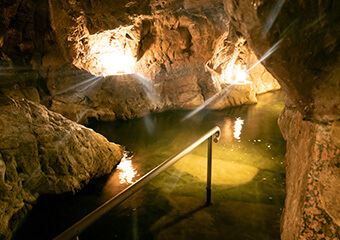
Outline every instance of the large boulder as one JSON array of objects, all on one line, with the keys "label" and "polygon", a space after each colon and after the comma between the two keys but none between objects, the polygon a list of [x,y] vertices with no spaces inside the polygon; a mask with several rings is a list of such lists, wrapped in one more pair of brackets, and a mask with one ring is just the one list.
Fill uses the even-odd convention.
[{"label": "large boulder", "polygon": [[25,100],[16,100],[12,98],[1,98],[0,127],[0,238],[8,239],[31,206],[40,194],[58,194],[68,192],[75,192],[80,189],[93,178],[109,173],[122,157],[122,147],[110,142],[102,136],[89,129],[67,119],[61,115],[48,110],[42,105]]}]

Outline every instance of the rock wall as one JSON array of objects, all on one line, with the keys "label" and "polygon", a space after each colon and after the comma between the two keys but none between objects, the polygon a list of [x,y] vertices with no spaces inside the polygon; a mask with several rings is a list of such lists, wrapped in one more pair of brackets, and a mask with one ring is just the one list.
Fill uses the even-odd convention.
[{"label": "rock wall", "polygon": [[339,127],[340,123],[339,121],[327,124],[310,122],[302,120],[302,116],[295,108],[290,106],[285,108],[279,119],[279,125],[282,133],[287,142],[286,165],[286,197],[284,214],[282,218],[282,239],[338,239],[340,235],[340,206],[338,203],[340,196],[339,190],[340,184],[340,145],[339,138],[340,134]]},{"label": "rock wall", "polygon": [[[26,0],[0,3],[4,10],[0,15],[3,21],[0,26],[1,31],[0,38],[0,72],[5,75],[0,87],[13,89],[15,84],[26,91],[26,88],[37,88],[41,102],[53,110],[61,113],[73,120],[86,124],[88,119],[93,117],[100,120],[113,120],[117,118],[129,118],[138,117],[156,111],[163,111],[169,109],[194,109],[222,89],[218,86],[216,87],[205,65],[212,58],[219,39],[228,41],[230,46],[236,43],[238,36],[230,25],[222,3],[215,0],[202,1],[174,0],[169,1],[147,0],[131,1],[125,0],[118,3],[113,0],[81,2],[83,1]],[[89,51],[91,36],[121,27],[130,30],[123,34],[123,43],[130,46],[136,61],[135,71],[138,75],[132,74],[121,77],[110,77],[94,81],[94,76],[87,73],[96,63],[98,59],[86,57]],[[278,84],[263,67],[261,70],[254,70],[249,78],[256,84],[246,87],[233,87],[229,95],[219,94],[224,97],[224,104],[217,104],[218,108],[256,102],[256,94],[280,88]],[[248,48],[241,58],[247,59],[247,64],[257,61]],[[120,92],[133,92],[136,96],[128,97]],[[94,85],[100,90],[100,95],[93,90]],[[231,33],[232,37],[220,38]],[[20,19],[29,19],[27,25],[24,21]],[[239,97],[239,93],[243,93],[245,97]],[[108,44],[112,43],[113,35]],[[110,6],[115,5],[114,11]],[[113,85],[108,87],[111,81]]]},{"label": "rock wall", "polygon": [[[88,75],[80,70],[70,67],[51,68],[46,86],[51,94],[50,109],[59,112],[73,120],[79,120],[85,124],[89,118],[95,118],[99,120],[113,120],[117,118],[127,119],[142,116],[151,112],[157,112],[172,109],[195,109],[213,96],[217,99],[213,104],[208,105],[209,108],[221,108],[250,103],[256,103],[256,94],[281,88],[276,80],[260,65],[256,66],[249,77],[254,84],[246,86],[235,86],[228,88],[228,94],[220,93],[225,86],[221,87],[221,83],[216,83],[212,77],[213,73],[205,66],[217,52],[224,56],[217,65],[226,65],[231,61],[229,54],[238,57],[249,66],[253,66],[258,59],[251,52],[248,46],[244,44],[241,53],[235,50],[239,38],[227,21],[221,3],[212,1],[206,1],[195,4],[186,2],[170,1],[164,2],[150,1],[150,12],[146,15],[142,15],[127,24],[133,24],[125,35],[124,43],[132,45],[131,50],[138,60],[135,67],[135,73],[122,76],[112,76],[91,80],[94,76]],[[94,67],[97,60],[93,58],[84,58],[89,52],[89,46],[84,39],[90,39],[89,34],[94,31],[88,28],[89,17],[85,15],[72,24],[77,30],[73,36],[75,50],[83,52],[75,58],[78,68],[87,69],[90,61]],[[223,42],[228,42],[227,51],[221,51]],[[85,76],[79,79],[80,75]]]},{"label": "rock wall", "polygon": [[267,70],[277,79],[282,87],[287,93],[305,118],[325,122],[339,119],[340,111],[339,94],[340,90],[339,79],[340,64],[339,55],[339,42],[340,34],[335,27],[340,21],[338,12],[340,2],[334,1],[310,1],[304,0],[299,2],[284,0],[275,2],[267,0],[256,1],[238,0],[224,0],[224,6],[232,24],[247,40],[258,58],[265,58],[262,62]]},{"label": "rock wall", "polygon": [[40,194],[58,194],[66,192],[75,192],[80,189],[93,178],[109,173],[122,157],[122,150],[121,146],[108,142],[104,137],[90,129],[84,127],[48,110],[42,105],[25,100],[17,100],[10,98],[1,98],[0,117],[0,233],[0,239],[9,239],[12,233]]},{"label": "rock wall", "polygon": [[336,27],[339,23],[339,2],[333,1],[271,1],[223,0],[225,9],[233,26],[246,38],[257,57],[263,59],[262,63],[278,81],[289,97],[286,108],[280,118],[280,127],[287,142],[286,168],[287,180],[286,200],[282,223],[281,236],[283,240],[302,239],[339,239],[339,209],[335,199],[339,199],[338,188],[340,179],[339,164],[339,146],[338,142],[340,111],[340,95],[339,72],[340,68],[339,49],[339,32]]}]

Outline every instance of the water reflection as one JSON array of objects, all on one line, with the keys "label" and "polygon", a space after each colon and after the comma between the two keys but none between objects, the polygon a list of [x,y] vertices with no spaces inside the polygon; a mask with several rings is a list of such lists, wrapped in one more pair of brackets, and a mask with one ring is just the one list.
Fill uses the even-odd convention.
[{"label": "water reflection", "polygon": [[101,191],[101,195],[98,201],[100,203],[104,203],[110,198],[114,196],[128,186],[134,183],[140,176],[140,166],[136,161],[138,161],[138,157],[134,157],[132,153],[128,151],[124,151],[123,157],[118,165],[117,164],[116,170],[111,173]]},{"label": "water reflection", "polygon": [[[189,143],[194,141],[209,129],[217,125],[222,129],[220,142],[213,145],[213,155],[212,192],[213,206],[191,215],[186,214],[205,203],[206,161],[207,144],[203,144],[171,168],[161,174],[128,200],[119,206],[82,235],[80,239],[163,239],[177,239],[180,232],[182,239],[207,239],[211,240],[230,239],[279,239],[280,231],[280,217],[285,194],[284,190],[285,172],[283,164],[285,151],[285,144],[277,125],[277,118],[283,107],[284,92],[272,92],[258,97],[258,104],[213,111],[204,109],[186,120],[182,121],[189,111],[176,111],[153,114],[143,118],[126,121],[120,120],[110,123],[97,123],[92,126],[96,131],[101,132],[111,141],[119,143],[135,153],[133,157],[127,153],[115,171],[101,182],[94,184],[72,198],[77,198],[68,209],[66,203],[57,198],[52,210],[50,201],[39,214],[44,214],[50,219],[46,225],[29,220],[22,235],[25,240],[29,232],[34,232],[31,239],[51,239],[51,229],[60,224],[64,224],[63,228],[55,231],[55,236],[76,221],[67,223],[63,220],[73,218],[78,215],[78,220],[100,204],[105,202],[169,157],[183,149]],[[190,216],[168,228],[158,228],[183,216]],[[47,232],[42,235],[42,229]]]},{"label": "water reflection", "polygon": [[228,141],[226,142],[232,142],[234,137],[239,143],[241,140],[241,134],[244,121],[241,117],[237,117],[233,119],[231,118],[225,118],[222,126],[222,124],[218,125],[222,127],[222,138],[226,140]]},{"label": "water reflection", "polygon": [[120,184],[126,184],[126,183],[130,184],[134,183],[133,179],[134,179],[137,173],[136,169],[133,167],[132,160],[133,156],[127,156],[129,155],[128,152],[124,152],[124,155],[121,161],[117,167],[118,173],[119,171],[119,176]]},{"label": "water reflection", "polygon": [[243,122],[244,124],[244,120],[243,120],[239,117],[237,118],[236,118],[234,126],[234,135],[233,133],[234,138],[240,140],[240,138]]}]

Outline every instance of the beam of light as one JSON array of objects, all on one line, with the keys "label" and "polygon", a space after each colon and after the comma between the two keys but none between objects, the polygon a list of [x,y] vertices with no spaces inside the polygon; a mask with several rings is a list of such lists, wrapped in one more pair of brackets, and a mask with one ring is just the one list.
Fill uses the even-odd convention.
[{"label": "beam of light", "polygon": [[96,83],[102,79],[104,77],[100,77],[94,76],[91,78],[74,85],[70,86],[70,87],[60,91],[54,94],[55,95],[59,95],[75,89],[80,92],[85,90],[87,89],[95,83]]},{"label": "beam of light", "polygon": [[103,31],[95,34],[82,36],[87,39],[85,51],[83,41],[79,40],[79,44],[74,47],[79,51],[79,53],[72,63],[77,67],[86,70],[92,74],[98,76],[105,76],[129,74],[133,74],[136,60],[132,50],[136,45],[136,41],[130,33],[133,25],[125,27],[120,27],[116,29]]},{"label": "beam of light", "polygon": [[202,110],[214,100],[218,97],[221,99],[224,99],[229,92],[230,92],[232,85],[229,85],[223,89],[219,92],[215,94],[207,100],[202,104],[185,116],[181,121],[182,122],[192,117]]},{"label": "beam of light", "polygon": [[[226,185],[232,187],[245,184],[251,181],[258,173],[259,169],[253,166],[248,165],[236,162],[237,161],[229,161],[222,159],[214,158],[212,166],[213,178],[212,182],[217,185]],[[185,172],[199,179],[199,181],[206,182],[206,171],[202,170],[206,168],[207,157],[191,154],[186,156],[180,161],[174,164],[174,168],[180,171]]]},{"label": "beam of light", "polygon": [[251,84],[252,82],[247,80],[248,76],[249,77],[246,71],[242,70],[240,66],[234,64],[222,71],[221,77],[223,82],[233,85],[238,85]]},{"label": "beam of light", "polygon": [[304,30],[306,30],[314,26],[323,20],[326,16],[326,14],[322,15],[311,23],[304,28]]},{"label": "beam of light", "polygon": [[273,53],[276,51],[283,39],[281,39],[273,45],[263,56],[262,58],[251,67],[247,70],[247,72],[251,71],[254,68],[260,63],[267,58]]},{"label": "beam of light", "polygon": [[103,78],[104,77],[100,76],[91,83],[89,85],[85,85],[83,88],[79,89],[79,93],[80,92],[86,91],[92,87],[94,87],[99,81],[103,79]]},{"label": "beam of light", "polygon": [[285,1],[286,0],[278,0],[274,6],[269,13],[268,17],[267,17],[263,30],[262,35],[263,39],[265,36],[271,28],[273,24],[277,18],[278,15]]},{"label": "beam of light", "polygon": [[80,121],[89,110],[90,109],[89,106],[86,106],[78,116],[76,122],[77,123],[81,122]]},{"label": "beam of light", "polygon": [[12,76],[18,74],[17,71],[32,71],[32,68],[31,68],[24,66],[0,66],[0,76]]},{"label": "beam of light", "polygon": [[150,134],[148,135],[153,135],[153,134],[155,131],[155,127],[149,115],[147,115],[143,117],[144,123],[145,126],[147,131]]},{"label": "beam of light", "polygon": [[155,87],[154,88],[154,83],[149,79],[139,73],[135,72],[134,74],[138,80],[142,83],[143,87],[144,90],[147,95],[147,96],[151,101],[157,105],[161,104],[160,103],[159,95]]},{"label": "beam of light", "polygon": [[234,138],[240,140],[241,130],[242,132],[242,126],[244,122],[244,120],[243,120],[239,117],[237,118],[236,119],[234,125],[234,130],[233,134]]},{"label": "beam of light", "polygon": [[174,189],[177,183],[181,177],[183,173],[184,172],[180,171],[176,170],[177,171],[173,171],[171,175],[162,187],[162,190],[167,194],[171,194],[171,193]]},{"label": "beam of light", "polygon": [[101,71],[103,76],[117,75],[130,74],[134,72],[134,68],[133,68],[135,60],[131,53],[128,49],[124,50],[118,49],[114,49],[116,50],[107,51],[103,53],[101,53],[98,57],[98,59],[101,65]]},{"label": "beam of light", "polygon": [[131,184],[134,182],[133,180],[135,177],[137,173],[136,169],[134,168],[132,164],[132,160],[133,156],[128,156],[128,153],[126,152],[125,151],[123,157],[120,162],[117,166],[117,171],[118,169],[119,173],[120,184],[124,184],[127,183]]},{"label": "beam of light", "polygon": [[15,70],[13,71],[19,70],[17,71],[24,70],[32,70],[32,68],[23,66],[9,66],[5,67],[1,66],[0,69],[0,71],[8,71]]},{"label": "beam of light", "polygon": [[[57,147],[63,146],[66,141],[71,135],[71,134],[75,129],[75,123],[79,123],[84,116],[89,110],[90,109],[88,105],[84,107],[82,111],[78,114],[76,115],[78,115],[76,120],[74,124],[73,122],[71,126],[70,125],[70,130],[66,132],[60,141],[58,142]],[[77,127],[76,129],[78,129]]]},{"label": "beam of light", "polygon": [[216,98],[219,94],[220,93],[216,93],[202,104],[185,116],[181,121],[182,122],[192,117],[202,110]]}]

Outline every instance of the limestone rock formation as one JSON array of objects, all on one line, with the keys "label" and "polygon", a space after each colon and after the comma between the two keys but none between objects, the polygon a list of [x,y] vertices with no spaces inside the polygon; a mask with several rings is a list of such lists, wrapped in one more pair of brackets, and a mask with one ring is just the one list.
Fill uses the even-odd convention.
[{"label": "limestone rock formation", "polygon": [[282,222],[281,236],[282,240],[303,239],[339,239],[339,204],[334,202],[339,198],[338,188],[340,179],[339,165],[338,124],[340,117],[340,95],[339,72],[340,68],[339,53],[339,32],[336,28],[339,24],[339,2],[333,1],[270,1],[224,0],[224,6],[232,24],[247,40],[258,58],[263,60],[263,64],[279,82],[289,97],[286,108],[280,119],[280,126],[287,143],[287,153],[286,157],[287,169],[287,194]]},{"label": "limestone rock formation", "polygon": [[121,146],[108,142],[104,137],[90,129],[84,127],[48,110],[42,105],[25,100],[5,99],[1,98],[0,127],[0,238],[9,239],[14,230],[40,194],[58,194],[66,192],[74,192],[80,189],[93,178],[109,173],[122,157],[122,150]]},{"label": "limestone rock formation", "polygon": [[[213,76],[226,66],[235,64],[234,58],[238,58],[237,63],[241,61],[246,65],[251,66],[257,61],[247,45],[237,48],[239,38],[228,22],[221,3],[212,1],[203,1],[198,4],[184,2],[183,5],[176,1],[161,2],[157,1],[150,1],[149,8],[146,14],[137,17],[129,16],[135,20],[125,22],[122,27],[97,33],[98,29],[107,29],[108,25],[103,26],[101,21],[97,27],[92,15],[87,15],[88,8],[84,8],[84,13],[79,12],[79,17],[72,22],[68,45],[65,49],[74,49],[68,51],[69,58],[73,58],[73,64],[79,68],[90,72],[95,75],[106,74],[112,70],[102,68],[115,68],[124,57],[117,60],[112,57],[109,66],[101,62],[100,53],[105,55],[109,51],[113,51],[118,55],[118,50],[131,54],[138,60],[132,63],[134,70],[123,76],[97,77],[87,74],[83,71],[67,66],[51,67],[47,79],[47,87],[52,96],[50,103],[50,108],[73,120],[85,123],[92,117],[101,120],[113,120],[117,118],[125,119],[142,116],[151,112],[163,111],[169,109],[195,109],[213,96],[217,99],[207,107],[212,108],[221,108],[250,103],[256,103],[256,94],[280,88],[279,84],[260,64],[249,74],[249,78],[254,84],[242,86],[233,86],[221,92],[227,86],[221,81],[216,83]],[[60,21],[70,24],[71,17],[64,14]],[[211,62],[217,54],[223,57],[216,62]],[[59,25],[54,27],[57,35],[62,30]],[[55,16],[59,16],[60,8],[54,8]],[[111,15],[107,16],[114,22],[117,16]],[[80,6],[69,6],[76,11]],[[224,42],[228,42],[228,47],[224,46]],[[111,28],[118,26],[112,23]],[[106,48],[100,48],[101,44]],[[95,51],[91,50],[95,46]]]},{"label": "limestone rock formation", "polygon": [[224,0],[224,6],[232,24],[248,41],[252,49],[259,58],[265,58],[262,63],[279,82],[284,90],[290,95],[292,100],[305,118],[326,122],[339,119],[340,111],[339,94],[340,90],[339,79],[340,63],[338,54],[339,50],[339,40],[340,34],[336,27],[339,23],[339,1],[300,1],[296,4],[288,1],[279,1],[275,2],[267,0],[255,1],[239,0]]},{"label": "limestone rock formation", "polygon": [[[106,46],[111,44],[127,46],[136,60],[133,73],[123,76],[114,76],[106,77],[98,81],[97,87],[89,88],[86,93],[82,92],[77,88],[59,95],[62,87],[67,88],[67,82],[81,84],[81,79],[68,76],[64,79],[57,76],[57,72],[70,70],[62,66],[58,69],[52,67],[47,82],[48,89],[52,95],[51,109],[60,112],[74,120],[79,111],[84,108],[88,110],[82,119],[85,124],[88,118],[94,117],[100,120],[112,120],[116,118],[126,118],[140,117],[151,112],[172,109],[193,109],[203,103],[205,97],[202,93],[202,86],[210,76],[204,69],[205,62],[211,57],[214,41],[225,29],[227,23],[223,8],[220,3],[212,1],[203,1],[199,4],[181,3],[177,1],[150,1],[145,6],[143,14],[128,10],[135,4],[126,2],[119,11],[125,12],[126,17],[120,29],[116,23],[120,18],[120,14],[112,14],[105,8],[100,7],[103,3],[96,4],[96,8],[101,8],[108,21],[104,23],[96,19],[97,15],[89,15],[90,9],[85,6],[73,5],[68,7],[79,13],[79,18],[72,21],[72,15],[62,15],[61,22],[69,25],[73,32],[68,33],[72,37],[63,43],[69,57],[77,67],[98,75],[103,64],[97,62],[99,57],[91,53],[91,41],[95,38],[94,34],[99,30],[104,34],[105,30],[118,29],[107,39]],[[59,37],[63,30],[64,26],[55,25],[54,30]],[[53,5],[55,17],[64,9]],[[63,106],[68,103],[72,103],[73,108],[68,109]],[[91,69],[97,65],[99,65],[96,70]],[[95,76],[89,76],[83,82]],[[96,42],[97,47],[102,43]],[[106,40],[102,36],[99,40]],[[67,34],[63,32],[64,39]],[[72,113],[73,109],[77,111]]]},{"label": "limestone rock formation", "polygon": [[[286,192],[285,209],[281,224],[283,230],[282,239],[337,239],[340,235],[340,206],[338,203],[340,196],[339,190],[340,184],[340,149],[337,142],[333,137],[338,137],[340,132],[335,129],[337,124],[326,124],[314,123],[302,120],[302,115],[293,107],[286,107],[279,119],[279,125],[284,137],[287,141],[286,166],[286,185],[287,187]],[[330,134],[336,130],[336,134]]]},{"label": "limestone rock formation", "polygon": [[[73,120],[78,120],[81,115],[82,123],[86,123],[88,118],[94,117],[100,120],[113,120],[117,118],[127,118],[138,117],[154,111],[163,111],[169,109],[194,109],[222,89],[212,82],[211,73],[206,71],[205,65],[213,56],[219,38],[232,32],[231,46],[237,42],[238,36],[232,31],[222,3],[214,0],[185,1],[173,0],[169,1],[147,0],[132,1],[124,0],[118,3],[112,0],[104,1],[39,1],[25,0],[0,3],[5,11],[0,16],[4,21],[0,23],[0,60],[1,72],[5,71],[5,76],[0,85],[11,86],[18,83],[22,88],[32,87],[37,89],[43,104],[54,110],[58,111]],[[256,102],[255,94],[279,88],[277,81],[273,84],[270,75],[263,69],[253,71],[249,79],[254,82],[253,88],[244,92],[245,97],[237,98],[225,96],[218,108],[239,104]],[[135,65],[124,78],[128,85],[120,84],[121,77],[110,77],[109,81],[105,78],[102,82],[118,82],[120,89],[106,91],[102,90],[95,96],[81,91],[89,85],[95,85],[93,78],[102,74],[107,75],[105,68],[114,68],[121,71],[117,65],[121,62],[129,61],[128,54]],[[117,100],[123,94],[113,95],[120,91],[127,92],[133,89],[142,97]],[[24,23],[15,17],[30,19],[29,25]],[[248,58],[249,49],[243,53],[242,59]],[[248,65],[257,58],[247,59]],[[144,109],[136,110],[136,105],[141,105]],[[113,52],[120,57],[112,59]],[[134,72],[138,73],[139,77],[133,76]],[[236,87],[238,94],[242,88]],[[121,49],[125,56],[119,55]],[[102,63],[103,58],[109,62]],[[140,90],[142,84],[144,89]]]}]

